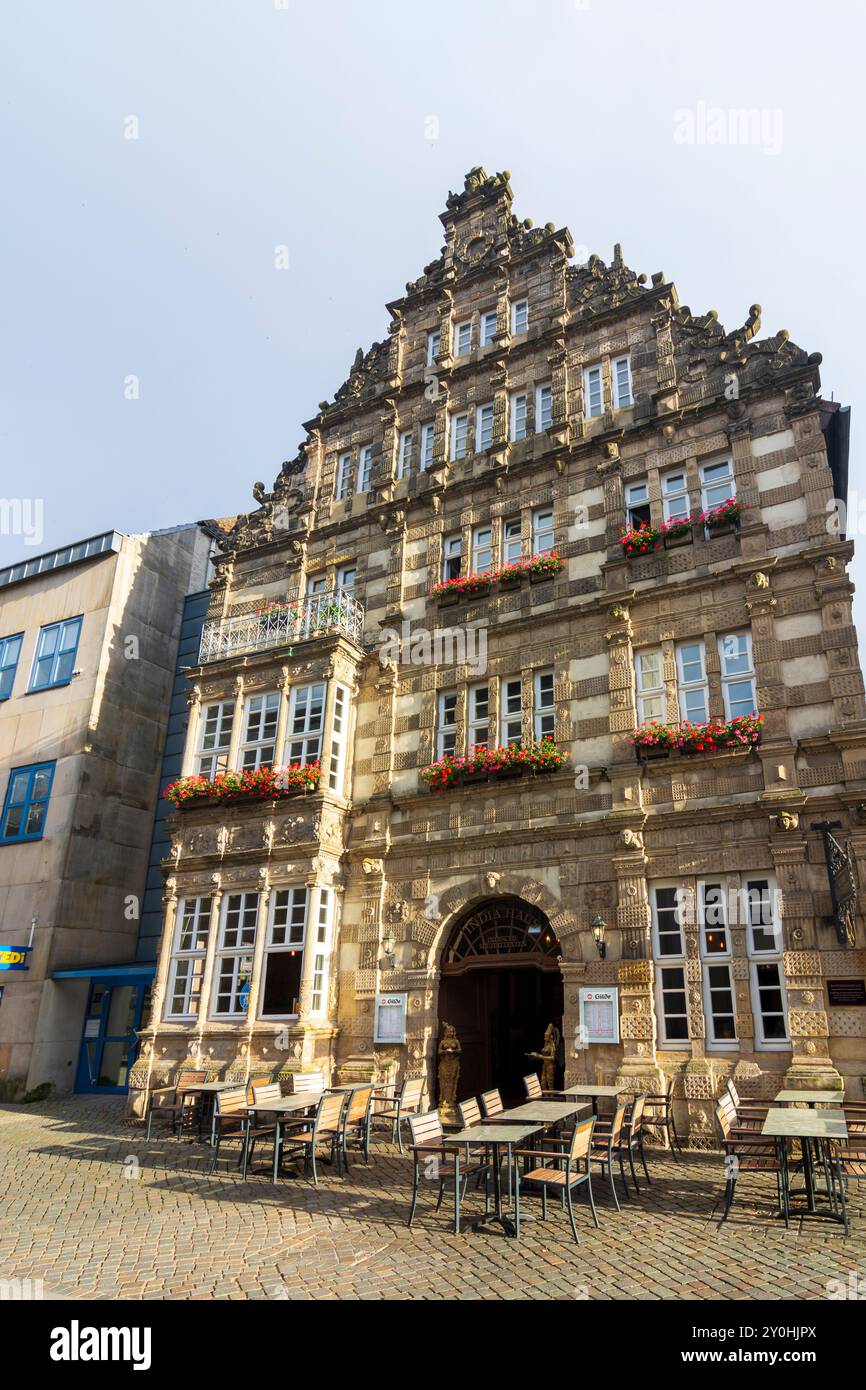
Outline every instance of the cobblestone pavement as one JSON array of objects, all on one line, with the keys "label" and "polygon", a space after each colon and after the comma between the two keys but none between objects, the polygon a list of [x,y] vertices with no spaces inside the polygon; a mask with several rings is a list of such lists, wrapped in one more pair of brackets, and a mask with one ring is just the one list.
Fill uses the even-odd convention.
[{"label": "cobblestone pavement", "polygon": [[[602,1230],[594,1230],[582,1197],[577,1214],[581,1245],[575,1247],[564,1212],[552,1204],[548,1221],[527,1223],[518,1242],[492,1231],[452,1234],[446,1204],[437,1217],[431,1193],[423,1193],[413,1230],[406,1229],[411,1183],[410,1162],[379,1140],[369,1167],[357,1161],[346,1179],[326,1169],[317,1192],[308,1181],[286,1179],[276,1188],[258,1172],[243,1185],[230,1146],[215,1177],[208,1176],[209,1151],[163,1135],[146,1142],[142,1128],[126,1121],[123,1098],[75,1098],[29,1106],[0,1106],[0,1279],[42,1279],[45,1298],[158,1299],[710,1299],[826,1299],[829,1281],[866,1275],[866,1210],[858,1185],[851,1185],[852,1234],[846,1241],[838,1225],[821,1219],[794,1220],[788,1231],[775,1213],[775,1183],[761,1175],[744,1175],[733,1214],[720,1228],[721,1156],[690,1155],[680,1165],[658,1153],[650,1155],[652,1186],[617,1215],[601,1180],[596,1185]],[[480,1194],[469,1192],[466,1214],[479,1210]],[[527,1199],[528,1212],[541,1212],[537,1199]]]}]

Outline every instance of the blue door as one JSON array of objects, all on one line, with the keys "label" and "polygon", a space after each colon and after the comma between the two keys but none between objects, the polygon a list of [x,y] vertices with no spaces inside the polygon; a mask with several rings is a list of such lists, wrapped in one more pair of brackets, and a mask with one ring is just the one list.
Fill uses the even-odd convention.
[{"label": "blue door", "polygon": [[151,981],[140,977],[119,975],[92,979],[80,1051],[75,1090],[80,1093],[124,1094],[128,1089],[129,1073],[137,1052],[138,1036],[143,1014],[149,1003]]}]

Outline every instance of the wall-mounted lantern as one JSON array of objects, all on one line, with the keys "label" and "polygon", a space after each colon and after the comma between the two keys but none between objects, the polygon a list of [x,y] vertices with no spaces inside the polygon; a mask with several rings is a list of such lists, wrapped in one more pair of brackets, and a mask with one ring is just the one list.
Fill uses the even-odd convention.
[{"label": "wall-mounted lantern", "polygon": [[605,937],[607,925],[603,918],[597,913],[592,919],[590,924],[593,936],[598,952],[599,958],[603,960],[606,955],[606,944]]}]

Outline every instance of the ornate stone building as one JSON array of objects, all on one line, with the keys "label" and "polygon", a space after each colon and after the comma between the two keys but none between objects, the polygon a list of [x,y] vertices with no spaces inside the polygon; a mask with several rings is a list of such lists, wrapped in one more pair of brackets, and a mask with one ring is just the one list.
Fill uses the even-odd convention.
[{"label": "ornate stone building", "polygon": [[[820,398],[819,363],[781,332],[760,339],[760,308],[727,333],[713,312],[692,314],[663,274],[634,275],[620,254],[575,265],[569,231],[516,219],[508,176],[474,169],[446,203],[443,250],[391,305],[387,338],[358,353],[347,380],[306,425],[305,443],[226,538],[192,686],[185,773],[320,760],[316,789],[257,802],[192,801],[176,814],[154,1012],[137,1071],[142,1087],[192,1058],[228,1078],[323,1066],[339,1079],[427,1074],[435,1098],[435,1050],[442,1021],[454,1022],[464,1050],[460,1095],[499,1082],[512,1089],[551,1021],[561,1029],[565,1077],[659,1090],[675,1076],[679,1123],[696,1145],[711,1143],[711,1098],[732,1073],[745,1094],[772,1095],[786,1080],[860,1089],[864,1066],[863,925],[843,944],[834,928],[823,842],[812,822],[841,821],[835,837],[866,864],[866,713],[846,568],[853,550],[834,522],[833,498],[846,496],[847,412]],[[540,775],[478,771],[434,792],[420,771],[443,754],[551,737],[568,761]],[[758,743],[640,753],[627,738],[643,720],[725,722],[758,709],[765,719]],[[504,577],[460,596],[431,594],[437,583],[554,550],[564,563],[558,573]],[[614,986],[618,1041],[596,1042],[579,1021],[581,991]],[[375,1043],[376,997],[406,995],[406,1043]],[[659,532],[644,553],[629,554],[620,537],[625,523]],[[724,527],[697,519],[733,497],[743,509]]]}]

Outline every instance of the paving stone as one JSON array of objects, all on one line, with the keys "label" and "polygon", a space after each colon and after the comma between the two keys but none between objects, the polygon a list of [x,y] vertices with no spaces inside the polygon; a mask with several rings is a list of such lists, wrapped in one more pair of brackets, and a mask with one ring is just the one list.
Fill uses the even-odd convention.
[{"label": "paving stone", "polygon": [[[730,1220],[720,1225],[723,1172],[721,1155],[689,1155],[679,1164],[659,1152],[649,1160],[653,1183],[616,1213],[604,1182],[595,1185],[602,1228],[596,1232],[583,1200],[576,1211],[581,1244],[575,1246],[565,1214],[551,1202],[547,1221],[526,1222],[519,1243],[491,1229],[453,1236],[447,1202],[436,1216],[434,1193],[423,1192],[413,1229],[405,1227],[411,1192],[411,1165],[392,1145],[377,1141],[369,1167],[357,1161],[347,1177],[326,1169],[318,1190],[301,1178],[272,1185],[261,1171],[242,1184],[230,1157],[212,1178],[206,1149],[159,1135],[148,1141],[127,1119],[122,1098],[77,1097],[25,1107],[0,1106],[0,1180],[5,1197],[0,1219],[0,1278],[43,1279],[46,1298],[326,1300],[619,1299],[822,1299],[830,1279],[843,1280],[866,1265],[866,1208],[858,1183],[850,1186],[851,1237],[827,1220],[795,1219],[787,1232],[776,1213],[774,1180],[762,1175],[744,1175]],[[142,1163],[140,1179],[125,1178],[122,1160],[132,1152]],[[484,1197],[470,1190],[465,1213],[480,1211]],[[539,1218],[540,1204],[527,1195],[525,1210]]]}]

